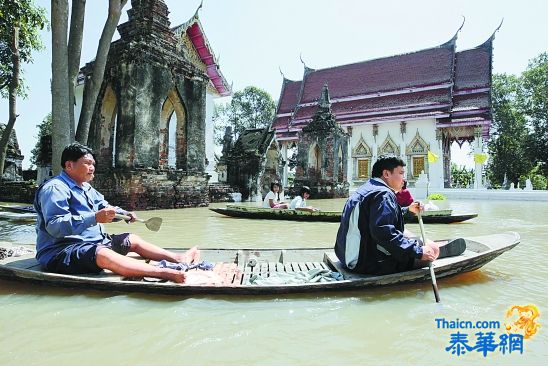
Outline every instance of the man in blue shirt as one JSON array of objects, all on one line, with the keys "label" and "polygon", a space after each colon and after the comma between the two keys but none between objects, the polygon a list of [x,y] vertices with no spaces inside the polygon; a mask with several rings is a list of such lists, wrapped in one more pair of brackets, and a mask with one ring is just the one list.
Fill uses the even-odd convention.
[{"label": "man in blue shirt", "polygon": [[157,261],[164,260],[172,262],[199,262],[199,251],[195,247],[183,254],[171,252],[147,242],[135,234],[126,233],[117,235],[110,235],[106,233],[102,224],[112,222],[117,213],[128,215],[133,223],[136,218],[135,214],[110,205],[89,183],[94,178],[95,162],[91,149],[78,143],[73,143],[64,149],[61,159],[62,173],[42,185],[37,191],[34,204],[37,214],[37,260],[49,271],[68,274],[96,273],[106,269],[125,277],[155,277],[179,283],[185,282],[185,273],[173,269],[156,267],[139,260],[125,256],[129,252],[135,252],[144,258]]},{"label": "man in blue shirt", "polygon": [[[352,271],[359,273],[381,275],[409,270],[426,262],[435,260],[439,254],[439,248],[437,244],[429,240],[421,247],[421,241],[404,236],[404,223],[401,208],[397,202],[395,192],[399,191],[403,186],[405,174],[404,168],[406,164],[400,158],[393,156],[381,156],[374,164],[372,170],[372,178],[358,189],[347,201],[342,214],[341,222],[337,235],[335,246],[335,252],[342,264]],[[409,206],[409,210],[416,214],[421,208],[419,203],[415,202]]]}]

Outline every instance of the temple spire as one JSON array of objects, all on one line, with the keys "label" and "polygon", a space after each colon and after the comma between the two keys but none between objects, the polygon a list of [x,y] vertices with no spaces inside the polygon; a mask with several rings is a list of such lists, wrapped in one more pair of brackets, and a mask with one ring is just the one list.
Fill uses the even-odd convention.
[{"label": "temple spire", "polygon": [[491,49],[492,47],[492,42],[494,41],[496,33],[498,32],[502,25],[504,21],[504,19],[503,17],[498,27],[496,28],[492,34],[484,43],[477,47],[478,48],[484,48]]},{"label": "temple spire", "polygon": [[319,102],[318,104],[320,109],[326,109],[330,111],[331,107],[331,104],[329,94],[328,85],[327,83],[323,86]]},{"label": "temple spire", "polygon": [[461,31],[464,25],[466,19],[463,15],[463,20],[460,27],[457,30],[454,35],[450,40],[439,46],[439,48],[455,47],[459,32]]}]

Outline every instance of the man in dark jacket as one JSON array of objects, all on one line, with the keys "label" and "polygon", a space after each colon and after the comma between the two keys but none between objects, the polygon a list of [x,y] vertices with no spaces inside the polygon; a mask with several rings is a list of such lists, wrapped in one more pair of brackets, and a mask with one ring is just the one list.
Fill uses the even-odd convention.
[{"label": "man in dark jacket", "polygon": [[[439,254],[439,246],[429,239],[423,246],[419,239],[411,239],[404,236],[404,225],[402,209],[397,202],[395,193],[402,188],[405,175],[404,168],[406,164],[400,158],[393,156],[382,156],[374,163],[372,171],[372,178],[358,189],[348,200],[343,211],[335,245],[335,252],[342,264],[352,271],[359,273],[381,275],[409,270],[426,262],[435,260]],[[410,205],[407,209],[416,214],[422,207],[416,202]]]}]

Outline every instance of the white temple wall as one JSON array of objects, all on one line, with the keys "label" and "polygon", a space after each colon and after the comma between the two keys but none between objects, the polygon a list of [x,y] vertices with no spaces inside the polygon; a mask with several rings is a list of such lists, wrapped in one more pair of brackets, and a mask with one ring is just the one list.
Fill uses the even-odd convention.
[{"label": "white temple wall", "polygon": [[[376,140],[373,135],[374,128],[372,124],[354,125],[352,129],[352,136],[350,137],[348,175],[350,184],[356,188],[368,179],[357,177],[358,171],[357,160],[362,159],[369,159],[368,169],[368,176],[370,177],[372,166],[381,152],[383,145],[389,135],[397,151],[399,148],[399,154],[407,164],[406,168],[410,173],[414,167],[409,162],[409,158],[406,154],[406,149],[409,144],[413,142],[418,131],[419,135],[429,147],[430,151],[438,156],[439,160],[433,163],[428,163],[426,155],[424,160],[425,169],[430,181],[430,187],[435,188],[443,188],[443,173],[442,154],[440,142],[436,140],[436,119],[407,121],[404,134],[401,133],[401,125],[399,121],[378,123]],[[352,151],[357,148],[362,138],[370,150],[370,158],[365,155],[357,155],[361,157],[356,158]]]}]

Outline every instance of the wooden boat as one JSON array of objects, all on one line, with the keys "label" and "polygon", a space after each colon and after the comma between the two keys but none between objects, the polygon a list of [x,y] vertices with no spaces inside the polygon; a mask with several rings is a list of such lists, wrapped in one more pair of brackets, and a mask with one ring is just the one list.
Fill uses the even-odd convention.
[{"label": "wooden boat", "polygon": [[0,205],[0,210],[9,212],[18,213],[37,213],[32,205],[24,205],[26,206],[20,205]]},{"label": "wooden boat", "polygon": [[[227,205],[227,208],[210,208],[210,210],[223,215],[234,217],[256,219],[282,220],[303,221],[330,222],[340,222],[342,213],[338,211],[321,211],[313,212],[284,209],[261,208],[257,207],[237,205]],[[453,214],[451,210],[433,210],[431,211],[424,211],[422,215],[424,223],[452,223],[465,221],[478,216],[476,213],[468,214]],[[417,223],[417,217],[411,213],[405,216],[405,222],[413,223]]]},{"label": "wooden boat", "polygon": [[[28,282],[42,285],[127,292],[158,293],[176,295],[207,294],[230,294],[234,295],[303,293],[312,292],[358,290],[381,286],[431,281],[428,267],[405,272],[381,276],[358,275],[349,272],[342,267],[331,248],[303,248],[301,249],[202,249],[202,259],[217,264],[213,271],[223,277],[223,283],[215,285],[184,285],[167,282],[159,282],[152,279],[131,280],[122,278],[107,271],[94,275],[66,275],[44,272],[31,254],[19,257],[10,257],[0,260],[0,278]],[[519,243],[520,239],[518,233],[509,232],[492,235],[466,238],[467,248],[463,255],[441,259],[434,262],[434,270],[438,279],[476,270]],[[249,283],[255,278],[276,278],[279,274],[291,275],[323,270],[329,270],[342,275],[343,279],[338,281],[295,284],[282,284],[258,285]]]},{"label": "wooden boat", "polygon": [[[476,217],[479,215],[476,213],[469,213],[453,214],[451,210],[433,210],[431,211],[425,211],[421,214],[423,219],[423,223],[433,223],[446,224],[462,222]],[[404,221],[407,223],[418,223],[418,217],[410,212],[404,216]]]},{"label": "wooden boat", "polygon": [[4,212],[0,211],[0,220],[7,220],[16,222],[27,223],[34,223],[36,220],[36,214],[30,213],[22,213],[8,212]]},{"label": "wooden boat", "polygon": [[282,220],[305,221],[336,222],[340,222],[341,218],[341,212],[337,211],[319,211],[313,212],[285,209],[275,209],[236,205],[227,205],[227,208],[210,208],[210,210],[223,215],[242,218],[259,219]]}]

